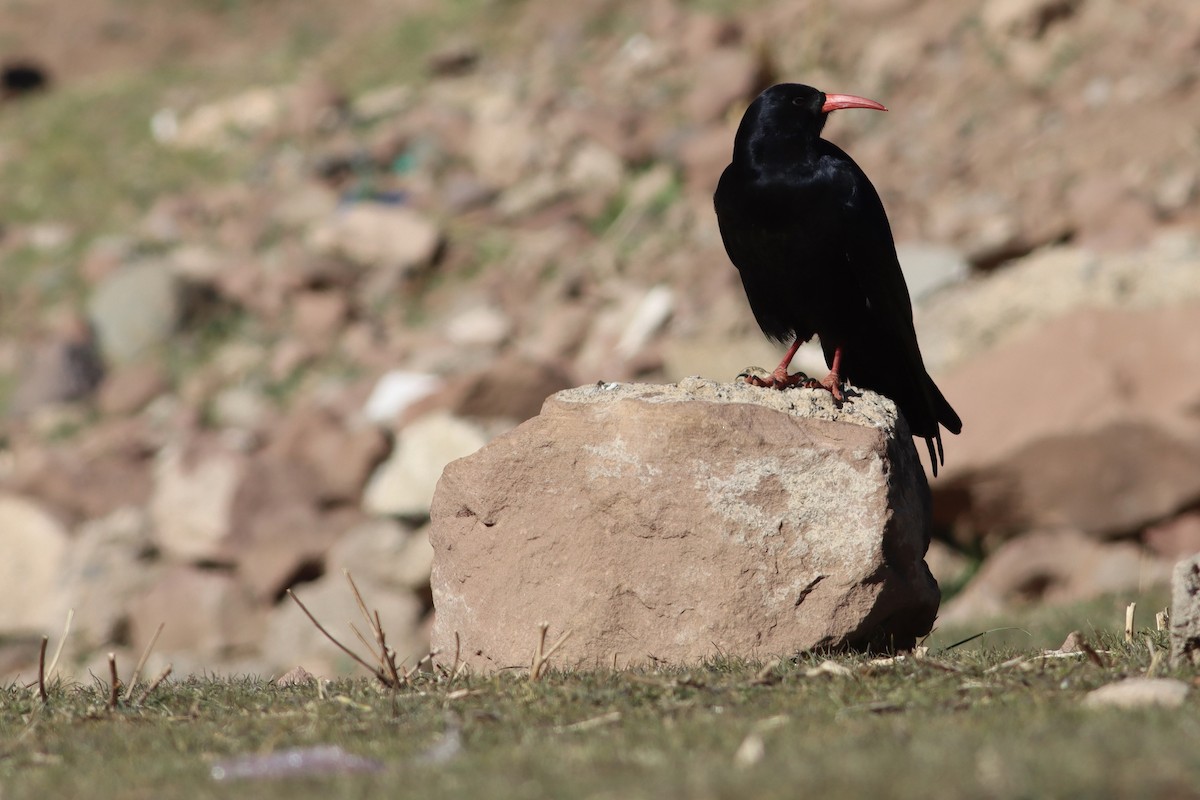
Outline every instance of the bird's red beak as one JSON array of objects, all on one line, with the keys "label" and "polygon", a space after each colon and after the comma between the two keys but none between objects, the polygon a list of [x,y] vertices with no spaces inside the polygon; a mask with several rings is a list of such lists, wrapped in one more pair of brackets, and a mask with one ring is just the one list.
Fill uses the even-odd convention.
[{"label": "bird's red beak", "polygon": [[825,94],[826,100],[822,108],[822,113],[828,113],[834,110],[852,108],[862,108],[881,111],[887,111],[886,107],[875,101],[858,96],[843,94]]}]

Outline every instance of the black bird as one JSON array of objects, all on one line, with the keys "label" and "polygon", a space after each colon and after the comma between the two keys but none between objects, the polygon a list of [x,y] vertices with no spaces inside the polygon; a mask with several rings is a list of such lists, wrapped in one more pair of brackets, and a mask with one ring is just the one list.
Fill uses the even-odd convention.
[{"label": "black bird", "polygon": [[[962,423],[926,371],[916,337],[909,293],[898,261],[888,219],[878,193],[860,167],[844,151],[819,136],[830,112],[838,109],[863,108],[886,111],[882,104],[854,95],[828,94],[802,84],[778,84],[762,92],[747,109],[736,133],[732,161],[721,176],[713,201],[728,257],[739,270],[749,303],[760,327],[769,338],[792,345],[781,363],[769,377],[746,376],[749,383],[782,389],[797,385],[828,389],[838,401],[843,400],[842,381],[873,390],[894,400],[914,435],[926,439],[934,475],[944,459],[941,426],[958,435]],[[788,367],[799,346],[814,335],[818,335],[830,374],[819,383],[802,374],[788,375]]]}]

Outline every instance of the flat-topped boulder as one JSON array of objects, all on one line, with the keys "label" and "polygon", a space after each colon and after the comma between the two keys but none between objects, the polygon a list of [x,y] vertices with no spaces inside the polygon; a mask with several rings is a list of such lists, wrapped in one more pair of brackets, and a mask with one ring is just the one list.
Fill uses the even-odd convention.
[{"label": "flat-topped boulder", "polygon": [[434,645],[449,664],[458,634],[462,658],[479,671],[529,665],[542,621],[549,624],[549,640],[572,633],[553,659],[556,667],[624,666],[651,662],[686,663],[718,655],[764,658],[815,649],[907,648],[932,628],[941,594],[923,559],[929,540],[929,490],[907,427],[887,398],[853,389],[840,409],[827,391],[806,389],[776,390],[690,378],[676,385],[602,384],[567,390],[548,397],[539,415],[444,470],[432,506]]}]

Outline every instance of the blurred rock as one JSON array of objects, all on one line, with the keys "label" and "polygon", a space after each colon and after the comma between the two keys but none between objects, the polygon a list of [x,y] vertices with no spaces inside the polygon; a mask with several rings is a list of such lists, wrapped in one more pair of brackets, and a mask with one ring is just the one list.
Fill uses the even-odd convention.
[{"label": "blurred rock", "polygon": [[171,658],[172,654],[184,653],[202,659],[211,659],[250,649],[262,639],[266,616],[229,572],[180,565],[165,568],[156,582],[130,603],[131,644],[136,651],[142,652],[161,624],[163,628],[154,650],[160,657]]},{"label": "blurred rock", "polygon": [[1037,252],[981,279],[947,287],[929,298],[916,309],[918,330],[926,363],[935,375],[988,349],[1028,335],[1051,320],[1081,308],[1157,309],[1200,301],[1200,241],[1190,233],[1161,235],[1148,250],[1132,253],[1102,255],[1072,247],[1056,247]]},{"label": "blurred rock", "polygon": [[476,103],[468,156],[478,176],[487,184],[497,188],[508,187],[518,182],[538,158],[543,139],[533,118],[513,94],[504,87],[481,95]]},{"label": "blurred rock", "polygon": [[11,479],[11,488],[44,504],[62,519],[71,523],[103,517],[122,507],[145,505],[151,493],[151,459],[157,443],[145,423],[137,420],[118,419],[104,421],[85,428],[69,441],[60,445],[19,444],[13,448],[14,470]]},{"label": "blurred rock", "polygon": [[25,415],[42,406],[84,399],[92,394],[104,378],[105,370],[91,327],[84,320],[70,320],[52,341],[45,342],[33,348],[20,374],[10,407],[14,414]]},{"label": "blurred rock", "polygon": [[433,552],[429,542],[427,525],[414,532],[392,519],[383,518],[364,522],[346,533],[331,549],[328,555],[328,574],[335,575],[348,570],[356,579],[363,578],[382,587],[415,591],[428,589]]},{"label": "blurred rock", "polygon": [[721,384],[693,379],[677,386],[608,384],[569,390],[548,400],[541,415],[470,457],[447,466],[432,507],[434,646],[450,654],[457,633],[473,667],[487,671],[526,664],[541,621],[550,622],[550,641],[573,631],[554,662],[564,667],[610,665],[615,652],[622,666],[646,661],[689,663],[716,653],[758,658],[822,647],[909,646],[931,627],[940,595],[922,559],[928,542],[926,483],[907,432],[896,429],[892,404],[869,393],[838,410],[816,391],[793,398],[741,384]]},{"label": "blurred rock", "polygon": [[1178,559],[1200,552],[1200,511],[1194,510],[1153,525],[1145,529],[1141,535],[1141,541],[1149,550],[1161,557],[1168,559]]},{"label": "blurred rock", "polygon": [[1172,601],[1170,617],[1171,664],[1176,667],[1200,665],[1200,554],[1176,563],[1172,576]]},{"label": "blurred rock", "polygon": [[126,507],[102,518],[90,521],[81,526],[65,556],[59,576],[59,591],[56,598],[56,617],[64,621],[69,610],[74,610],[68,653],[85,654],[96,649],[129,643],[129,608],[133,600],[141,597],[157,579],[158,571],[149,559],[153,547],[148,516],[142,508]]},{"label": "blurred rock", "polygon": [[248,473],[248,463],[245,455],[225,449],[212,442],[195,442],[186,450],[172,447],[160,453],[155,466],[154,491],[150,504],[155,541],[168,558],[183,561],[229,561],[228,541],[233,533],[233,501],[243,480]]},{"label": "blurred rock", "polygon": [[491,306],[479,305],[468,309],[450,318],[446,325],[446,335],[448,340],[454,344],[466,347],[496,347],[503,343],[512,333],[513,325],[509,316],[499,309]]},{"label": "blurred rock", "polygon": [[238,578],[258,602],[274,600],[296,582],[321,571],[327,551],[344,533],[362,520],[362,515],[349,506],[322,506],[321,478],[309,465],[282,452],[273,449],[256,454],[249,462],[232,502],[230,513],[233,534],[225,549],[229,562],[237,565]]},{"label": "blurred rock", "polygon": [[314,478],[314,500],[323,505],[359,504],[365,484],[375,469],[387,456],[390,448],[386,433],[373,425],[347,426],[333,411],[317,406],[295,409],[276,430],[272,451],[283,459],[305,466]]},{"label": "blurred rock", "polygon": [[363,509],[370,514],[415,518],[422,518],[428,515],[436,484],[446,464],[476,451],[486,443],[488,437],[478,426],[444,413],[428,414],[406,426],[400,433],[392,455],[374,471],[366,487],[363,498]]},{"label": "blurred rock", "polygon": [[1103,708],[1134,709],[1150,707],[1158,707],[1172,709],[1182,706],[1188,695],[1190,688],[1187,683],[1174,678],[1129,677],[1091,691],[1084,697],[1083,704],[1084,708]]},{"label": "blurred rock", "polygon": [[178,120],[177,127],[165,142],[181,148],[220,149],[233,145],[236,136],[254,134],[276,127],[282,123],[288,110],[289,100],[284,90],[272,87],[255,87],[228,98],[198,107]]},{"label": "blurred rock", "polygon": [[964,281],[970,275],[970,265],[962,254],[954,248],[922,243],[898,243],[897,254],[913,303],[917,304],[925,297],[946,286]]},{"label": "blurred rock", "polygon": [[181,285],[168,264],[159,260],[148,260],[129,264],[105,278],[94,288],[89,304],[89,314],[105,358],[115,364],[133,361],[154,347],[165,343],[178,326],[183,309]]},{"label": "blurred rock", "polygon": [[311,230],[309,237],[310,245],[319,252],[332,255],[340,255],[367,267],[384,268],[405,274],[423,269],[432,263],[440,245],[441,235],[436,225],[419,212],[405,206],[365,202],[354,204],[340,211],[331,219]]},{"label": "blurred rock", "polygon": [[1004,544],[989,556],[962,592],[949,601],[938,616],[939,625],[974,623],[1035,604],[1065,604],[1093,599],[1110,594],[1128,593],[1165,583],[1168,579],[1171,563],[1147,553],[1131,542],[1098,542],[1078,531],[1061,529],[1038,531],[1020,536]]},{"label": "blurred rock", "polygon": [[363,409],[364,414],[369,421],[377,423],[388,423],[399,417],[408,407],[440,389],[441,382],[435,375],[395,370],[382,375],[375,386]]},{"label": "blurred rock", "polygon": [[[1182,306],[1158,311],[1079,311],[1052,322],[1032,335],[987,352],[938,382],[964,421],[964,434],[947,442],[947,464],[935,490],[962,496],[966,506],[962,513],[977,536],[993,537],[1031,528],[1066,526],[1100,536],[1127,535],[1200,501],[1200,435],[1193,412],[1200,402],[1200,339],[1192,334],[1200,306]],[[1053,391],[1031,390],[1030,376],[1053,374]]]},{"label": "blurred rock", "polygon": [[941,589],[945,592],[950,589],[962,586],[971,573],[974,566],[971,560],[960,551],[936,539],[930,542],[929,548],[925,556],[925,561],[931,573]]},{"label": "blurred rock", "polygon": [[160,362],[148,360],[127,364],[109,373],[100,387],[97,399],[99,410],[105,415],[126,415],[136,413],[169,387],[168,378]]},{"label": "blurred rock", "polygon": [[1072,16],[1083,4],[1083,0],[988,0],[983,5],[981,19],[985,32],[1000,37],[1017,37],[1029,39],[1041,38],[1050,26]]},{"label": "blurred rock", "polygon": [[297,335],[307,340],[327,344],[340,331],[349,315],[349,302],[344,293],[333,291],[307,291],[295,293],[292,298],[292,324]]},{"label": "blurred rock", "polygon": [[60,629],[64,621],[60,615],[61,571],[71,540],[66,528],[43,508],[28,499],[13,494],[0,494],[0,531],[3,535],[4,556],[0,561],[0,637],[16,634],[47,634]]},{"label": "blurred rock", "polygon": [[505,356],[496,360],[486,367],[448,380],[442,391],[414,404],[404,418],[414,419],[432,411],[441,411],[455,416],[483,420],[502,420],[521,422],[536,415],[547,397],[574,384],[570,375],[552,364],[534,361],[518,356]]}]

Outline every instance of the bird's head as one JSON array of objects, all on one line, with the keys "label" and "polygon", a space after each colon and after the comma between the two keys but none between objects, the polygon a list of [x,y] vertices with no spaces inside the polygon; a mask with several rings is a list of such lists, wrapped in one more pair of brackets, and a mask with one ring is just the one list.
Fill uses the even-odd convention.
[{"label": "bird's head", "polygon": [[883,111],[887,110],[882,104],[862,97],[844,94],[828,94],[804,84],[784,83],[775,85],[763,91],[748,108],[739,127],[738,137],[747,140],[761,136],[791,139],[815,139],[821,132],[830,113],[836,109],[863,108]]}]

